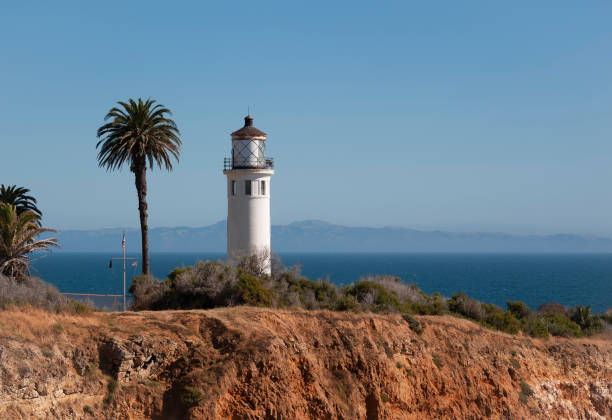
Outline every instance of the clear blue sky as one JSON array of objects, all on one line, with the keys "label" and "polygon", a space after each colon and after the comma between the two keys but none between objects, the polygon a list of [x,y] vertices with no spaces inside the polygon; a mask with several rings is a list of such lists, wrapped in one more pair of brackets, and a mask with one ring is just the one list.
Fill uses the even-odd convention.
[{"label": "clear blue sky", "polygon": [[226,217],[225,181],[221,166],[230,149],[230,132],[240,127],[249,105],[257,127],[268,133],[268,151],[276,160],[277,172],[272,181],[272,215],[275,225],[308,218],[361,226],[399,225],[413,228],[526,233],[576,232],[612,236],[612,3],[608,1],[426,2],[100,2],[3,2],[0,8],[0,183],[31,187],[45,214],[45,224],[62,229],[138,226],[137,200],[131,172],[107,173],[96,166],[95,133],[109,107],[129,97],[153,97],[172,109],[184,142],[181,160],[173,173],[155,172],[149,176],[150,226],[205,226]]}]

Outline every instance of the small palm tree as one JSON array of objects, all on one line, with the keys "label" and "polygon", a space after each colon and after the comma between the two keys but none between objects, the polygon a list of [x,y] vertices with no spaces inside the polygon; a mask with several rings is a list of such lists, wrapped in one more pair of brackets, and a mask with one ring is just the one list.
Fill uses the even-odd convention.
[{"label": "small palm tree", "polygon": [[42,212],[37,207],[37,199],[27,194],[31,191],[26,188],[15,186],[17,185],[7,186],[3,184],[0,187],[0,202],[16,206],[17,212],[20,214],[26,211],[31,211],[36,214],[40,218],[42,218]]},{"label": "small palm tree", "polygon": [[59,247],[56,238],[50,238],[38,240],[36,239],[40,234],[48,232],[56,232],[56,230],[40,227],[40,219],[34,212],[29,210],[19,213],[15,205],[0,203],[0,273],[18,280],[25,280],[30,276],[30,272],[29,268],[30,262],[29,254],[36,251],[49,251],[51,247]]},{"label": "small palm tree", "polygon": [[124,164],[129,164],[131,170],[134,174],[139,206],[142,246],[142,270],[145,275],[149,274],[148,227],[148,219],[146,195],[147,191],[146,174],[147,166],[152,169],[156,163],[160,169],[172,170],[172,156],[178,161],[180,152],[181,141],[179,137],[180,133],[174,121],[166,116],[172,115],[171,111],[160,104],[155,105],[156,101],[149,99],[145,101],[139,98],[137,102],[130,98],[128,102],[117,102],[123,109],[114,106],[105,117],[105,121],[111,120],[99,128],[96,135],[101,139],[96,146],[99,150],[98,161],[100,167],[104,167],[108,170],[114,170],[122,168]]}]

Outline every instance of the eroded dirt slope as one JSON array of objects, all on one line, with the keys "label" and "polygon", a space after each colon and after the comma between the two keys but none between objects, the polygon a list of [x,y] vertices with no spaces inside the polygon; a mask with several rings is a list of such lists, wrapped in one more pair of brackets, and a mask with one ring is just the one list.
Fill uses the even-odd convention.
[{"label": "eroded dirt slope", "polygon": [[599,419],[612,418],[612,341],[604,338],[539,340],[491,331],[465,320],[449,317],[416,317],[426,326],[423,335],[417,335],[399,315],[383,315],[281,310],[242,307],[199,311],[176,311],[115,314],[99,313],[83,316],[52,315],[34,310],[0,311],[0,419],[52,418],[167,419],[229,418],[234,419],[372,419],[479,418]]}]

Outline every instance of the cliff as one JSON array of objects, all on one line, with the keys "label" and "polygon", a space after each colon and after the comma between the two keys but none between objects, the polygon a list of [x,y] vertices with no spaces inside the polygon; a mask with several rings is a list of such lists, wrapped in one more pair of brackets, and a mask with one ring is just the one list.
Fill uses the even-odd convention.
[{"label": "cliff", "polygon": [[364,419],[484,418],[595,419],[612,418],[612,340],[603,336],[587,339],[535,339],[490,331],[466,320],[445,316],[415,317],[425,326],[422,335],[415,333],[401,316],[234,307],[203,311],[100,313],[75,316],[49,313],[33,310],[0,310],[0,419],[52,418],[167,419],[179,418]]}]

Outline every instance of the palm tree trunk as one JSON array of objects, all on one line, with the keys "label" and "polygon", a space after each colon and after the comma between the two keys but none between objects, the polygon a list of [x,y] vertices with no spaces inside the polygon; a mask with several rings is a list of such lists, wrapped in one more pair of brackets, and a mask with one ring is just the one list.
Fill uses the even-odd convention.
[{"label": "palm tree trunk", "polygon": [[149,275],[150,273],[148,237],[148,215],[147,210],[148,208],[146,200],[147,189],[146,178],[146,161],[143,160],[143,162],[138,164],[135,169],[135,183],[138,196],[140,219],[141,232],[142,250],[142,271],[143,275]]}]

